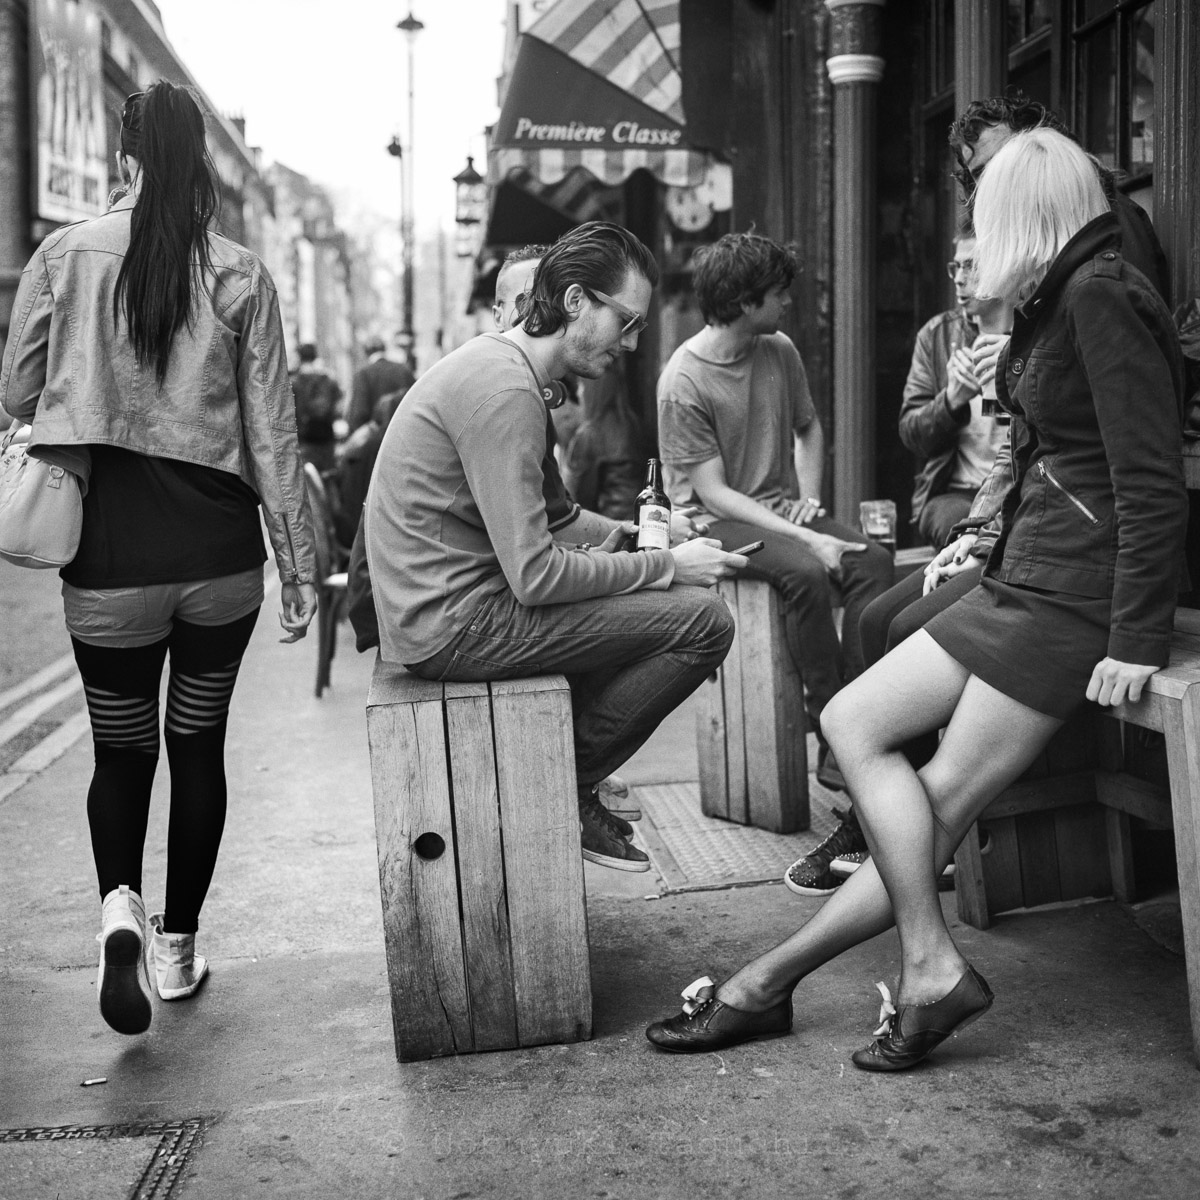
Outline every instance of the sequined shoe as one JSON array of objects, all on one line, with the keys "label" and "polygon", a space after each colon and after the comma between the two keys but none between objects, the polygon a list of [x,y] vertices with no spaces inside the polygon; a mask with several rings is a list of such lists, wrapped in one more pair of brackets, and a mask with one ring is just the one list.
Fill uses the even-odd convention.
[{"label": "sequined shoe", "polygon": [[646,1036],[657,1048],[674,1053],[696,1053],[709,1052],[748,1041],[783,1036],[791,1031],[793,1018],[791,997],[764,1012],[751,1013],[728,1006],[715,998],[715,986],[710,978],[702,977],[688,986],[682,994],[685,1002],[681,1013],[664,1021],[652,1023],[646,1030]]},{"label": "sequined shoe", "polygon": [[989,985],[971,965],[967,969],[952,990],[939,1000],[929,1004],[894,1007],[885,983],[877,984],[883,998],[880,1014],[881,1025],[875,1030],[875,1042],[852,1055],[852,1062],[861,1069],[873,1071],[895,1071],[907,1069],[917,1064],[942,1042],[963,1029],[993,1006],[994,997]]},{"label": "sequined shoe", "polygon": [[843,878],[834,874],[830,868],[835,857],[856,852],[868,853],[866,843],[853,808],[843,812],[835,808],[831,812],[839,823],[833,832],[815,848],[789,866],[783,880],[788,889],[799,895],[818,896],[831,894],[842,884]]}]

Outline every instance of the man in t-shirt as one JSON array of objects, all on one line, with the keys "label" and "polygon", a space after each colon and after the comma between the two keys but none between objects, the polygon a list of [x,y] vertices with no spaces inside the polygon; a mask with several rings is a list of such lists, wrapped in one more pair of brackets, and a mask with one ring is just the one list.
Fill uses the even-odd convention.
[{"label": "man in t-shirt", "polygon": [[975,235],[964,233],[955,239],[954,256],[947,266],[955,285],[957,307],[936,315],[919,330],[904,391],[899,426],[901,440],[922,462],[913,493],[912,519],[923,539],[939,550],[947,543],[952,529],[967,516],[978,491],[992,469],[996,455],[1007,436],[1007,425],[983,413],[982,389],[974,365],[976,352],[987,345],[1007,340],[1003,333],[978,331],[983,316],[985,328],[1009,323],[999,318],[1004,303],[996,299],[980,300],[975,296],[973,269]]},{"label": "man in t-shirt", "polygon": [[[693,255],[693,286],[707,326],[678,348],[661,374],[657,392],[660,448],[668,490],[675,505],[695,505],[709,523],[711,533],[729,547],[761,539],[766,545],[738,574],[770,583],[785,598],[789,649],[804,679],[808,710],[815,726],[828,699],[863,668],[859,652],[843,658],[833,615],[837,595],[844,606],[843,627],[855,628],[862,609],[891,585],[894,570],[888,551],[826,516],[820,500],[824,444],[803,364],[795,345],[777,327],[791,300],[788,292],[798,266],[793,250],[752,232],[727,235]],[[823,742],[819,776],[827,755]]]},{"label": "man in t-shirt", "polygon": [[[572,687],[574,745],[583,854],[591,862],[630,871],[648,870],[648,857],[627,840],[633,828],[601,805],[596,786],[641,746],[659,723],[722,662],[732,641],[732,621],[722,600],[706,589],[747,562],[707,537],[683,541],[666,550],[623,552],[616,548],[636,527],[582,510],[567,495],[547,444],[546,412],[566,371],[591,379],[636,345],[659,269],[644,246],[620,226],[592,221],[560,237],[539,263],[519,323],[503,334],[483,334],[439,361],[413,386],[384,435],[366,506],[366,544],[384,659],[431,680],[483,681],[563,671]],[[672,533],[686,538],[692,524],[679,519]]]}]

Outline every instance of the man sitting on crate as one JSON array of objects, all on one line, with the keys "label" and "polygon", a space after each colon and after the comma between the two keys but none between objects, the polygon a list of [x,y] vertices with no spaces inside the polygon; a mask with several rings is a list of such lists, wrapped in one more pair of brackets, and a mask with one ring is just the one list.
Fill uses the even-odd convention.
[{"label": "man sitting on crate", "polygon": [[[628,841],[633,827],[604,809],[595,786],[633,754],[662,720],[724,660],[734,633],[727,607],[709,588],[747,562],[706,537],[683,541],[668,550],[626,553],[617,548],[634,527],[583,510],[569,501],[549,511],[547,498],[565,495],[546,436],[546,408],[557,400],[556,380],[567,372],[592,379],[636,345],[659,269],[643,244],[617,225],[592,221],[565,234],[542,258],[521,311],[523,321],[503,334],[483,334],[436,363],[411,389],[384,436],[366,505],[366,543],[384,658],[431,680],[482,681],[562,672],[570,678],[583,854],[589,861],[629,871],[648,870],[648,857]],[[690,521],[678,520],[672,533],[684,539],[692,532]]]},{"label": "man sitting on crate", "polygon": [[[707,326],[675,350],[658,384],[659,437],[668,490],[674,503],[697,506],[722,544],[735,546],[761,539],[766,546],[737,574],[769,583],[785,598],[788,647],[803,680],[813,729],[825,704],[839,688],[862,670],[861,655],[849,654],[844,662],[832,611],[837,603],[844,605],[843,628],[856,628],[861,609],[892,585],[892,560],[885,549],[825,515],[820,499],[824,443],[800,354],[779,325],[792,300],[788,292],[798,267],[793,250],[754,233],[734,233],[693,254],[693,286]],[[825,783],[827,750],[822,743],[817,776]]]}]

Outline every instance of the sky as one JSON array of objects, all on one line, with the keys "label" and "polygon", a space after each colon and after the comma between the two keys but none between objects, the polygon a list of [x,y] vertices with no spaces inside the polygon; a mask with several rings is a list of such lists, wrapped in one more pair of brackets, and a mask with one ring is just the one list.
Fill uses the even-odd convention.
[{"label": "sky", "polygon": [[496,81],[502,66],[506,0],[349,0],[156,0],[169,41],[219,112],[245,116],[247,143],[261,147],[266,160],[283,164],[385,216],[400,213],[400,166],[385,150],[394,133],[407,143],[407,39],[395,26],[411,11],[424,25],[414,42],[414,217],[418,239],[432,234],[440,223],[450,232],[454,227],[454,178],[472,153],[477,170],[486,173],[484,129],[498,117]]}]

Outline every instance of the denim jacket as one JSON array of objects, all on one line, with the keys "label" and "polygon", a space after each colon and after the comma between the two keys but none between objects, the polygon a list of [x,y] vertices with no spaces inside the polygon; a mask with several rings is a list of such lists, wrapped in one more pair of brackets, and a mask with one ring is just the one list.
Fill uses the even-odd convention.
[{"label": "denim jacket", "polygon": [[252,252],[217,234],[210,233],[211,295],[198,291],[191,322],[174,337],[165,380],[159,387],[154,370],[138,363],[123,317],[113,322],[115,282],[130,240],[132,197],[102,216],[59,229],[45,239],[24,270],[18,287],[0,377],[0,402],[10,415],[34,424],[29,447],[45,458],[86,462],[87,445],[115,445],[141,454],[190,462],[239,475],[260,497],[281,580],[312,582],[316,575],[314,536],[304,480],[276,290],[264,266]]},{"label": "denim jacket", "polygon": [[997,388],[1000,402],[1012,415],[1009,450],[1012,485],[1003,503],[1003,530],[989,559],[986,573],[1011,584],[1113,601],[1108,655],[1116,660],[1162,667],[1167,661],[1188,509],[1182,469],[1183,361],[1170,313],[1146,277],[1122,259],[1117,219],[1109,213],[1087,224],[1063,249],[1032,298],[1016,312],[1011,340],[1001,360]]}]

